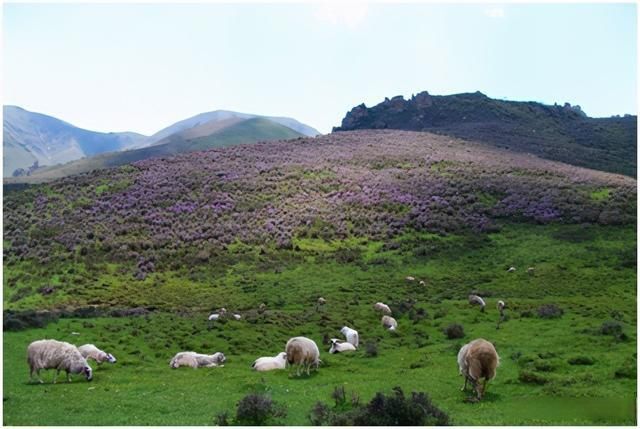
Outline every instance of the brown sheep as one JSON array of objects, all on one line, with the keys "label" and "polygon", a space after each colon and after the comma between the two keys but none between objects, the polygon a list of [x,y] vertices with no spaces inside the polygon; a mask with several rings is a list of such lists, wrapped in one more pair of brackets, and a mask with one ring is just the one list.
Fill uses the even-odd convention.
[{"label": "brown sheep", "polygon": [[[499,357],[492,343],[480,338],[473,341],[463,346],[460,350],[457,358],[460,372],[465,378],[465,383],[461,390],[464,391],[467,386],[467,382],[470,382],[477,394],[477,399],[480,400],[486,391],[487,382],[495,377],[496,373],[496,369],[499,365]],[[482,383],[479,382],[483,379]]]}]

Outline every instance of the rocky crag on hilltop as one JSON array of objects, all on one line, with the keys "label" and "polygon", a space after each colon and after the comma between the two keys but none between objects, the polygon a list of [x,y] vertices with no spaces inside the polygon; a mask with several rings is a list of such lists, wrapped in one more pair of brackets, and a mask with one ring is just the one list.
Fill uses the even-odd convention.
[{"label": "rocky crag on hilltop", "polygon": [[506,101],[493,99],[479,92],[440,96],[431,95],[426,90],[406,100],[401,96],[386,98],[382,103],[369,108],[361,103],[346,114],[340,127],[335,127],[332,131],[346,131],[360,129],[393,129],[434,132],[471,140],[481,141],[495,146],[522,152],[529,152],[544,158],[590,168],[632,176],[636,175],[637,134],[636,129],[637,117],[629,115],[606,118],[592,118],[587,116],[580,107],[569,104],[551,106],[535,102]]}]

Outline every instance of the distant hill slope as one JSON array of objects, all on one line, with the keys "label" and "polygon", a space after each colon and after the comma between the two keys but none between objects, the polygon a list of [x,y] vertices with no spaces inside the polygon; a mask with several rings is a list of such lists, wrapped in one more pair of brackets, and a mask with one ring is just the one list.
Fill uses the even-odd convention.
[{"label": "distant hill slope", "polygon": [[36,170],[29,176],[4,179],[6,184],[44,182],[63,177],[99,169],[119,166],[142,160],[213,148],[273,140],[297,138],[303,136],[298,132],[265,118],[256,117],[248,119],[230,119],[208,123],[174,134],[163,139],[164,143],[133,150],[107,153],[75,161],[65,164]]},{"label": "distant hill slope", "polygon": [[150,144],[158,144],[167,137],[173,134],[202,125],[202,124],[235,119],[265,118],[291,129],[305,136],[315,136],[320,134],[317,130],[292,118],[280,117],[272,117],[222,110],[202,113],[175,123],[157,132],[149,138]]},{"label": "distant hill slope", "polygon": [[440,96],[433,96],[424,91],[406,101],[400,95],[369,108],[362,104],[353,108],[344,118],[340,127],[335,127],[334,132],[361,129],[394,129],[436,132],[462,138],[479,141],[521,152],[529,152],[548,159],[560,161],[575,165],[636,177],[637,129],[637,116],[602,118],[589,118],[579,107],[567,104],[550,106],[535,102],[518,102],[492,99],[479,92]]},{"label": "distant hill slope", "polygon": [[56,118],[42,114],[31,112],[16,106],[3,106],[3,157],[4,177],[11,176],[15,170],[20,168],[27,169],[37,161],[41,165],[50,165],[67,162],[87,156],[91,156],[101,153],[126,149],[134,147],[144,140],[146,136],[130,132],[116,133],[100,133],[79,128]]}]

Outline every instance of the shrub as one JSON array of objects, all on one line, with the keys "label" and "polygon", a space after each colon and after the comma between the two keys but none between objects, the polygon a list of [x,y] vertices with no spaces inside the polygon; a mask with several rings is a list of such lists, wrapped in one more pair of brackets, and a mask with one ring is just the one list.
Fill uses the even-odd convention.
[{"label": "shrub", "polygon": [[526,370],[521,370],[519,374],[519,380],[524,383],[533,384],[546,384],[549,380],[545,377],[532,371]]},{"label": "shrub", "polygon": [[58,314],[54,312],[44,311],[36,311],[28,310],[30,311],[17,312],[8,310],[3,313],[3,329],[6,331],[17,331],[32,328],[42,328],[46,326],[50,323],[58,320]]},{"label": "shrub", "polygon": [[315,405],[310,414],[310,419],[313,425],[351,426],[426,426],[435,425],[442,426],[450,424],[449,416],[433,404],[428,395],[423,392],[413,392],[411,396],[407,398],[400,387],[395,387],[391,396],[378,392],[367,405],[361,406],[358,401],[352,400],[350,408],[343,406],[332,409],[320,402]]},{"label": "shrub", "polygon": [[368,357],[376,357],[378,354],[377,343],[373,341],[368,341],[365,345],[365,356]]},{"label": "shrub", "polygon": [[464,331],[464,329],[462,325],[455,323],[448,326],[444,329],[444,333],[448,339],[455,339],[462,338],[465,336]]},{"label": "shrub", "polygon": [[545,319],[549,319],[558,318],[562,316],[564,312],[561,308],[554,304],[546,304],[539,307],[537,311],[539,317]]},{"label": "shrub", "polygon": [[586,356],[577,356],[569,358],[567,362],[571,365],[592,365],[596,362],[593,358]]},{"label": "shrub", "polygon": [[619,337],[622,333],[623,324],[618,321],[606,321],[601,325],[600,330],[601,335],[609,335]]},{"label": "shrub", "polygon": [[260,394],[254,393],[246,396],[240,400],[237,407],[236,420],[236,424],[251,426],[257,426],[266,425],[271,419],[286,416],[286,409],[273,402],[268,396]]}]

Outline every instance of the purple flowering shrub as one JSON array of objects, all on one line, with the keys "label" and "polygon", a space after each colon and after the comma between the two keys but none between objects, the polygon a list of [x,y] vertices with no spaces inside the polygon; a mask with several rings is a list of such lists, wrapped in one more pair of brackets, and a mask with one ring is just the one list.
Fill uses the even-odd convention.
[{"label": "purple flowering shrub", "polygon": [[[356,236],[386,241],[406,231],[413,230],[444,234],[454,232],[490,232],[498,228],[499,221],[629,224],[635,222],[636,181],[630,178],[566,165],[426,133],[366,130],[335,133],[322,137],[244,145],[142,161],[124,167],[78,175],[7,195],[4,200],[5,254],[9,260],[32,260],[42,264],[77,254],[88,259],[131,263],[133,276],[142,280],[150,273],[176,263],[178,256],[190,255],[192,261],[204,261],[234,242],[259,243],[290,250],[294,236],[332,240]],[[591,192],[604,188],[611,190],[606,200],[591,198]]]}]

